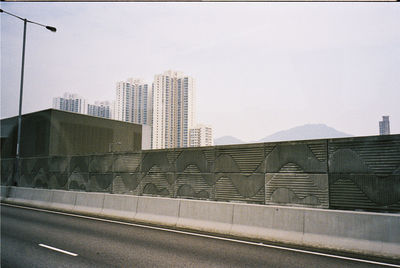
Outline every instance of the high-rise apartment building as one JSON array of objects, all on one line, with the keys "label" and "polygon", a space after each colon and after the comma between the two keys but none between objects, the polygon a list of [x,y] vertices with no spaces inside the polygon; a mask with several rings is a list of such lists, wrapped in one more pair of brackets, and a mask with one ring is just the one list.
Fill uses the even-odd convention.
[{"label": "high-rise apartment building", "polygon": [[134,79],[130,78],[125,82],[118,82],[116,86],[116,91],[115,112],[114,119],[133,123],[151,125],[152,119],[152,112],[151,91],[148,84],[145,83],[139,79]]},{"label": "high-rise apartment building", "polygon": [[86,114],[87,112],[87,100],[79,96],[79,95],[66,92],[67,93],[64,93],[63,97],[57,97],[53,98],[53,108],[60,110],[68,111],[77,113]]},{"label": "high-rise apartment building", "polygon": [[103,101],[101,102],[97,101],[93,104],[88,104],[87,114],[93,116],[111,119],[113,118],[112,115],[112,104],[108,101]]},{"label": "high-rise apartment building", "polygon": [[168,70],[162,74],[155,75],[154,81],[152,86],[153,92],[152,149],[172,148],[189,147],[189,131],[195,123],[195,82],[193,78],[180,72]]},{"label": "high-rise apartment building", "polygon": [[379,121],[379,131],[380,135],[390,135],[390,127],[389,116],[382,116],[383,121]]},{"label": "high-rise apartment building", "polygon": [[211,126],[200,124],[189,130],[190,136],[190,147],[213,146],[213,139],[212,130]]}]

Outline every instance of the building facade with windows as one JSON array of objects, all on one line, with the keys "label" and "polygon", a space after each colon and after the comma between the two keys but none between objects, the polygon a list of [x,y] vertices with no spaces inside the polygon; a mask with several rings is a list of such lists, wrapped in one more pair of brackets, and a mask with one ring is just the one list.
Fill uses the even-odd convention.
[{"label": "building facade with windows", "polygon": [[379,134],[382,135],[390,135],[390,125],[389,116],[382,116],[382,121],[379,121]]},{"label": "building facade with windows", "polygon": [[100,117],[104,118],[111,119],[113,118],[112,113],[112,106],[111,102],[107,101],[101,101],[103,102],[97,101],[93,104],[88,104],[87,114],[93,116]]},{"label": "building facade with windows", "polygon": [[83,114],[87,114],[87,100],[83,98],[76,94],[66,92],[62,97],[57,97],[53,98],[53,106],[52,106],[54,109],[72,112]]},{"label": "building facade with windows", "polygon": [[118,82],[116,86],[116,90],[115,111],[114,119],[122,121],[134,123],[147,125],[151,125],[152,119],[152,98],[151,89],[148,84],[144,83],[142,80],[131,78],[124,82]]},{"label": "building facade with windows", "polygon": [[198,125],[191,129],[190,130],[190,147],[192,147],[213,146],[213,140],[212,127],[208,125],[206,125],[198,124]]},{"label": "building facade with windows", "polygon": [[152,86],[153,96],[153,109],[152,132],[152,149],[174,148],[189,147],[189,131],[195,123],[195,83],[194,78],[185,75],[181,72],[169,70],[161,74],[155,75],[154,81]]}]

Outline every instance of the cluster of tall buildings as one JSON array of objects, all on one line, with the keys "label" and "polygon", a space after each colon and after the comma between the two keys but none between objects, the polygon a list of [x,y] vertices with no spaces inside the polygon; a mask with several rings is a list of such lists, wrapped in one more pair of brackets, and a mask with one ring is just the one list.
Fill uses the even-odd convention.
[{"label": "cluster of tall buildings", "polygon": [[155,75],[153,83],[149,84],[140,79],[131,78],[124,81],[117,82],[116,87],[116,97],[114,102],[105,101],[92,104],[88,104],[87,100],[75,94],[65,93],[63,97],[57,97],[53,99],[53,108],[68,111],[139,124],[141,124],[147,129],[152,149],[174,148],[208,146],[213,146],[212,127],[202,124],[197,124],[196,117],[195,96],[196,90],[195,79],[181,72],[169,70],[161,74]]}]

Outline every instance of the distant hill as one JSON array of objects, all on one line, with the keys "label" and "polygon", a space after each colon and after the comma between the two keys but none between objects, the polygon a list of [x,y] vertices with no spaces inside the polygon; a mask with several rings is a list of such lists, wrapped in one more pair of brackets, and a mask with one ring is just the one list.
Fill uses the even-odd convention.
[{"label": "distant hill", "polygon": [[330,138],[349,137],[353,135],[342,132],[335,129],[324,124],[308,124],[301,126],[296,127],[286,130],[277,132],[262,139],[257,141],[258,142],[286,141],[293,140],[321,139],[326,138]]},{"label": "distant hill", "polygon": [[225,145],[236,144],[257,143],[266,142],[299,140],[318,139],[331,138],[350,137],[354,135],[341,132],[335,129],[324,124],[307,124],[302,126],[298,126],[287,130],[280,131],[256,141],[246,142],[232,136],[225,136],[215,139],[214,140],[214,145]]},{"label": "distant hill", "polygon": [[224,136],[219,138],[214,139],[214,145],[223,145],[238,144],[242,144],[247,143],[243,141],[232,136]]}]

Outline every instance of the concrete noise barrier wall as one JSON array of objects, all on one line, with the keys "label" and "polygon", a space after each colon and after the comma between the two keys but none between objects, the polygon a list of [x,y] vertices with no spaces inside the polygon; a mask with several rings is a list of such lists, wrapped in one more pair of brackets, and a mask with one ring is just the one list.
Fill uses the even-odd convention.
[{"label": "concrete noise barrier wall", "polygon": [[51,190],[42,190],[30,188],[12,187],[1,187],[1,194],[2,202],[20,204],[66,211],[77,213],[148,223],[222,234],[246,238],[320,248],[363,254],[396,259],[400,258],[400,214],[396,214],[318,209],[312,208],[293,208],[281,206],[272,206],[192,200],[122,195]]},{"label": "concrete noise barrier wall", "polygon": [[180,148],[134,152],[85,155],[24,157],[19,160],[21,176],[14,174],[17,161],[13,158],[1,159],[1,185],[63,190],[120,194],[215,201],[236,201],[257,204],[319,208],[362,210],[380,212],[400,212],[400,135],[384,135],[377,136],[262,143],[191,148]]}]

